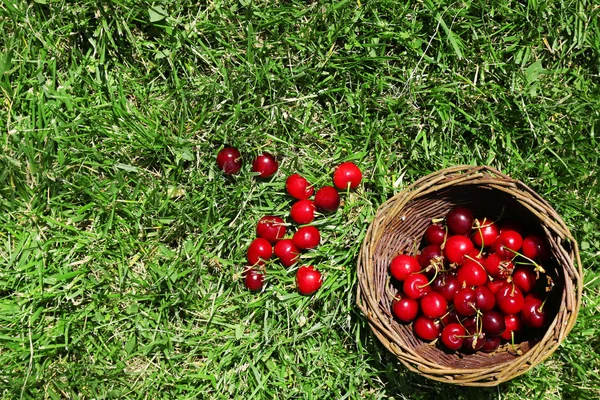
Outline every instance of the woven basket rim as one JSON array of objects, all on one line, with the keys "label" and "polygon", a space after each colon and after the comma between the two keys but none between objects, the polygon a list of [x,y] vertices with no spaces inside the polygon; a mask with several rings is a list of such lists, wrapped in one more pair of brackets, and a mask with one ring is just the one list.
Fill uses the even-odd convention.
[{"label": "woven basket rim", "polygon": [[[577,243],[563,220],[547,201],[521,181],[512,178],[489,166],[460,165],[443,169],[422,177],[386,201],[378,208],[374,218],[369,226],[361,247],[357,266],[358,284],[356,301],[359,308],[368,320],[370,328],[383,345],[394,354],[410,370],[428,378],[444,382],[468,386],[494,386],[524,373],[551,356],[574,326],[581,302],[583,272]],[[415,200],[444,191],[471,186],[499,191],[512,198],[529,213],[549,232],[569,248],[565,250],[562,245],[558,247],[559,265],[565,281],[562,293],[566,300],[559,310],[560,318],[556,317],[542,338],[524,354],[512,360],[485,367],[462,369],[445,367],[434,361],[426,360],[408,346],[394,338],[391,326],[394,322],[380,311],[376,285],[369,273],[373,273],[374,251],[391,219],[398,216],[405,207]],[[558,326],[559,319],[562,323]]]}]

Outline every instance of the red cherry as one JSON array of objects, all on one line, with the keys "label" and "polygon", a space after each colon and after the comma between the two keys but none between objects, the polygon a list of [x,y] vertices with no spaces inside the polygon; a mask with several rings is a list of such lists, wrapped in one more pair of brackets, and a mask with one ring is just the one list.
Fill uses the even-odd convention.
[{"label": "red cherry", "polygon": [[284,222],[282,218],[275,216],[266,216],[261,218],[258,222],[256,229],[256,233],[257,237],[261,237],[267,240],[273,244],[283,238],[286,233],[287,229]]},{"label": "red cherry", "polygon": [[507,279],[497,279],[495,280],[490,280],[486,285],[492,292],[495,295],[500,289],[503,286],[507,283]]},{"label": "red cherry", "polygon": [[447,302],[452,301],[456,292],[460,289],[460,285],[457,278],[450,274],[445,273],[438,275],[434,281],[431,289],[441,294]]},{"label": "red cherry", "polygon": [[537,235],[528,235],[523,239],[522,248],[522,254],[527,257],[533,260],[542,261],[546,261],[549,257],[549,252],[548,247],[545,240],[541,237]]},{"label": "red cherry", "polygon": [[486,258],[484,262],[484,266],[488,274],[494,278],[503,279],[501,278],[506,278],[512,274],[514,269],[514,266],[512,262],[508,260],[503,260],[498,254],[492,253]]},{"label": "red cherry", "polygon": [[274,252],[276,256],[279,260],[283,266],[288,267],[292,266],[298,261],[299,257],[300,251],[294,244],[292,239],[282,239],[275,244],[274,248]]},{"label": "red cherry", "polygon": [[431,341],[435,339],[439,336],[440,332],[440,326],[439,322],[430,318],[423,316],[419,316],[413,323],[413,328],[416,335],[420,338],[427,341]]},{"label": "red cherry", "polygon": [[264,153],[255,158],[252,165],[252,171],[259,174],[258,176],[263,179],[268,178],[272,176],[277,172],[278,168],[278,164],[274,156],[269,153]]},{"label": "red cherry", "polygon": [[453,300],[455,309],[458,314],[464,316],[470,316],[475,314],[477,310],[476,305],[476,294],[473,288],[466,287],[468,288],[463,288],[457,291],[455,295]]},{"label": "red cherry", "polygon": [[476,307],[480,310],[484,312],[490,311],[494,308],[495,304],[495,295],[489,287],[485,286],[478,286],[473,290],[475,290],[476,300]]},{"label": "red cherry", "polygon": [[511,230],[506,230],[500,234],[494,244],[495,252],[500,257],[505,260],[513,259],[515,257],[515,253],[519,251],[522,245],[523,240],[521,236],[518,232]]},{"label": "red cherry", "polygon": [[537,282],[536,273],[533,268],[526,266],[521,265],[516,267],[512,275],[512,280],[517,287],[525,294],[529,293],[535,289]]},{"label": "red cherry", "polygon": [[444,326],[446,326],[452,323],[458,323],[459,320],[456,311],[453,309],[444,314],[445,315],[440,318],[440,320]]},{"label": "red cherry", "polygon": [[321,287],[322,283],[322,276],[320,272],[316,270],[314,266],[301,266],[297,271],[296,276],[296,280],[297,286],[299,293],[305,295],[309,295],[314,293]]},{"label": "red cherry", "polygon": [[242,161],[240,152],[236,148],[230,147],[226,147],[218,152],[216,161],[219,168],[226,174],[235,174],[239,172],[242,166]]},{"label": "red cherry", "polygon": [[319,245],[320,241],[320,232],[316,227],[312,226],[303,226],[298,229],[293,236],[293,242],[298,248],[303,249],[310,249],[315,247]]},{"label": "red cherry", "polygon": [[440,270],[443,266],[443,256],[442,251],[439,245],[428,245],[423,248],[417,258],[419,264],[424,270],[430,266],[434,266],[431,270],[433,273],[436,269]]},{"label": "red cherry", "polygon": [[478,334],[474,334],[471,336],[467,337],[463,343],[462,350],[468,353],[472,353],[477,351],[481,349],[485,343],[485,333],[482,332]]},{"label": "red cherry", "polygon": [[331,213],[336,211],[340,204],[340,197],[336,189],[331,186],[324,186],[317,191],[314,201],[316,206],[318,210],[324,213]]},{"label": "red cherry", "polygon": [[247,260],[250,266],[258,265],[262,265],[271,258],[272,254],[272,247],[271,243],[267,240],[263,238],[255,238],[251,243],[247,250]]},{"label": "red cherry", "polygon": [[428,317],[433,319],[441,317],[446,313],[447,309],[447,303],[443,296],[436,292],[431,291],[423,296],[420,303],[421,309],[424,315]]},{"label": "red cherry", "polygon": [[293,197],[300,200],[308,199],[314,193],[314,189],[309,183],[306,179],[298,174],[294,174],[289,176],[286,180],[286,191]]},{"label": "red cherry", "polygon": [[447,230],[442,226],[438,224],[431,224],[426,230],[424,235],[426,243],[430,245],[436,245],[441,246],[445,241],[447,237]]},{"label": "red cherry", "polygon": [[483,285],[487,282],[488,278],[487,273],[483,266],[475,262],[468,260],[458,269],[457,273],[457,277],[458,281],[461,286],[478,286]]},{"label": "red cherry", "polygon": [[524,324],[530,328],[541,328],[547,324],[548,320],[548,316],[543,306],[544,305],[543,300],[535,296],[528,295],[524,303],[523,307],[521,311],[521,316]]},{"label": "red cherry", "polygon": [[501,342],[501,337],[495,336],[497,337],[486,336],[483,345],[480,350],[486,353],[491,353],[493,352],[500,346]]},{"label": "red cherry", "polygon": [[441,340],[445,347],[451,350],[457,350],[461,348],[464,341],[464,337],[466,333],[465,329],[458,323],[452,323],[445,326],[441,334]]},{"label": "red cherry", "polygon": [[360,183],[362,179],[362,173],[356,164],[352,162],[344,162],[338,166],[334,172],[333,177],[333,182],[336,187],[341,190],[353,189],[357,187]]},{"label": "red cherry", "polygon": [[493,220],[486,218],[481,219],[476,219],[474,224],[475,228],[474,232],[471,237],[472,242],[473,241],[474,245],[480,248],[483,247],[488,247],[493,245],[499,235],[499,229],[497,224]]},{"label": "red cherry", "polygon": [[524,298],[520,289],[513,284],[509,283],[502,286],[496,294],[496,304],[498,308],[502,313],[507,314],[516,314],[521,311],[524,303]]},{"label": "red cherry", "polygon": [[412,274],[405,279],[403,285],[403,291],[407,297],[414,299],[420,298],[427,293],[431,292],[431,287],[429,286],[427,277],[422,274]]},{"label": "red cherry", "polygon": [[482,326],[483,332],[485,332],[487,336],[499,336],[505,331],[506,327],[504,316],[500,312],[494,311],[487,311],[482,316]]},{"label": "red cherry", "polygon": [[407,277],[414,273],[418,272],[420,268],[419,264],[415,258],[409,255],[404,254],[400,254],[393,258],[390,264],[390,272],[394,278],[400,281],[404,281]]},{"label": "red cherry", "polygon": [[402,321],[407,323],[413,321],[416,317],[418,313],[419,309],[417,301],[407,297],[399,299],[395,299],[392,303],[392,311],[395,316]]},{"label": "red cherry", "polygon": [[259,291],[262,289],[264,281],[264,274],[260,272],[253,268],[246,271],[244,281],[245,287],[249,290],[253,292]]},{"label": "red cherry", "polygon": [[501,338],[505,340],[512,341],[515,335],[519,333],[523,330],[524,325],[520,315],[505,315],[504,318],[506,327],[505,331],[501,334]]},{"label": "red cherry", "polygon": [[472,242],[466,236],[458,235],[448,237],[444,250],[444,254],[447,259],[449,263],[461,263],[465,255],[469,253],[474,247]]},{"label": "red cherry", "polygon": [[290,211],[290,215],[293,221],[298,224],[308,224],[314,220],[315,206],[314,202],[310,200],[300,200],[293,204]]},{"label": "red cherry", "polygon": [[446,222],[450,232],[456,235],[465,235],[469,234],[472,228],[474,220],[473,214],[470,209],[460,206],[456,206],[447,213],[446,218]]}]

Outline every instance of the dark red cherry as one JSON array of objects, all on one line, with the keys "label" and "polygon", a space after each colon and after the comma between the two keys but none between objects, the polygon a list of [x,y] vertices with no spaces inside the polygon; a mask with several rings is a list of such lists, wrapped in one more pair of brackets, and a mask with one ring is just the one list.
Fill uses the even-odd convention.
[{"label": "dark red cherry", "polygon": [[447,237],[447,229],[441,225],[437,224],[431,224],[426,230],[424,235],[426,243],[430,245],[436,245],[441,246],[445,241]]},{"label": "dark red cherry", "polygon": [[458,290],[453,299],[455,309],[458,314],[464,316],[470,316],[475,314],[477,310],[476,305],[476,294],[473,288],[466,287]]},{"label": "dark red cherry", "polygon": [[473,225],[474,219],[473,214],[471,210],[465,207],[460,206],[456,206],[447,213],[446,218],[446,222],[449,229],[452,234],[457,235],[466,235],[470,234]]},{"label": "dark red cherry", "polygon": [[441,294],[447,302],[452,301],[456,293],[460,288],[457,278],[450,274],[444,273],[437,276],[432,285],[432,289],[437,292]]},{"label": "dark red cherry", "polygon": [[489,311],[482,314],[482,326],[483,332],[485,332],[487,336],[499,336],[505,331],[506,327],[504,315],[499,312],[495,311]]}]

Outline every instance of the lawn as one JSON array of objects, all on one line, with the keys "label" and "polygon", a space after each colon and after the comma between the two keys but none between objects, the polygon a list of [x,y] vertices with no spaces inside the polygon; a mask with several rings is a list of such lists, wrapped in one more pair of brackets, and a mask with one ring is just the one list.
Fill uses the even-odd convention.
[{"label": "lawn", "polygon": [[[600,397],[600,185],[598,181],[600,136],[600,4],[596,1],[511,1],[290,0],[126,1],[1,1],[0,6],[0,378],[0,395],[5,399],[111,398],[154,399],[195,398],[394,399],[596,399]],[[462,164],[490,165],[522,181],[543,196],[561,214],[580,246],[585,279],[582,307],[574,329],[554,355],[528,373],[492,389],[465,388],[435,383],[406,370],[375,338],[355,304],[357,258],[362,238],[379,205],[415,180],[440,168]],[[316,218],[324,244],[304,254],[301,262],[318,266],[325,276],[324,286],[314,296],[301,296],[295,290],[294,271],[270,262],[264,291],[252,295],[244,287],[241,275],[257,221],[267,213],[287,218],[292,201],[284,192],[285,176],[298,172],[318,187],[330,183],[334,166],[349,159],[360,165],[365,177],[359,189],[342,195],[343,205],[336,213]],[[239,147],[245,162],[240,174],[227,178],[215,165],[216,152],[226,143]],[[265,150],[277,155],[281,168],[273,179],[259,182],[250,171],[252,158]]]}]

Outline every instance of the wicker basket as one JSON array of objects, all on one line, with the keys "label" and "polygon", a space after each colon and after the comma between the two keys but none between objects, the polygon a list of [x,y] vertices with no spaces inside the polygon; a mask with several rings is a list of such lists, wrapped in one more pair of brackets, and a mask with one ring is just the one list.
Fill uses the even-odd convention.
[{"label": "wicker basket", "polygon": [[[552,207],[530,188],[490,167],[459,166],[438,171],[419,180],[386,202],[379,208],[362,245],[357,268],[358,281],[357,304],[367,318],[371,329],[386,348],[411,370],[431,379],[466,386],[494,386],[524,373],[551,355],[573,327],[581,301],[583,275],[577,245],[565,223]],[[547,329],[534,338],[516,346],[506,345],[493,354],[477,353],[468,355],[456,352],[446,352],[415,337],[411,326],[398,323],[390,312],[392,299],[390,295],[389,266],[391,259],[400,252],[411,252],[433,218],[442,218],[455,204],[470,207],[475,213],[519,220],[540,226],[548,241],[553,255],[550,268],[557,282],[555,308],[556,316]]]}]

